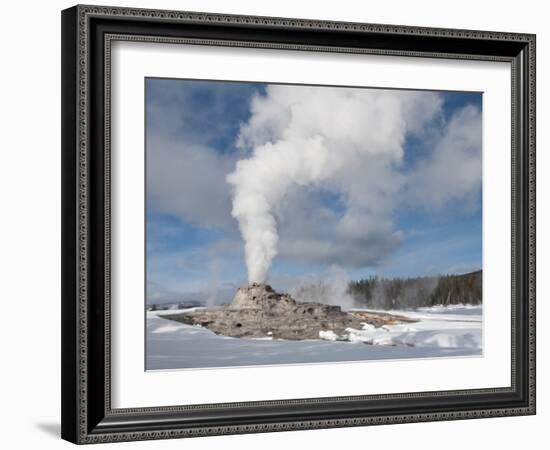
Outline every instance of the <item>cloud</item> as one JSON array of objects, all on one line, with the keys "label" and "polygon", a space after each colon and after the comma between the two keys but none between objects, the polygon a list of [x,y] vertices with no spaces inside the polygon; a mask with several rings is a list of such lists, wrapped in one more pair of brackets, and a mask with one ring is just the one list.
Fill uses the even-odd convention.
[{"label": "cloud", "polygon": [[155,131],[161,136],[184,137],[189,141],[207,146],[214,147],[220,144],[232,146],[239,129],[240,121],[246,120],[249,115],[249,105],[247,100],[252,94],[260,89],[260,85],[252,83],[238,83],[194,80],[160,79],[147,79],[147,120],[149,129]]},{"label": "cloud", "polygon": [[147,191],[150,209],[179,217],[185,221],[202,227],[227,229],[235,233],[236,225],[230,214],[231,203],[230,192],[225,181],[226,175],[232,171],[239,155],[234,151],[235,137],[239,130],[239,123],[249,117],[249,105],[247,99],[261,87],[252,83],[234,83],[191,80],[147,79]]},{"label": "cloud", "polygon": [[477,194],[481,186],[482,170],[482,127],[481,112],[471,104],[457,111],[443,128],[440,138],[435,144],[430,156],[426,159],[418,163],[408,175],[405,188],[408,194],[407,200],[423,206],[440,208],[452,200],[466,200]]},{"label": "cloud", "polygon": [[389,220],[349,208],[346,204],[331,204],[332,208],[323,204],[324,191],[303,188],[295,190],[287,196],[275,210],[280,240],[278,250],[278,258],[305,264],[328,265],[337,265],[342,267],[355,268],[378,265],[387,254],[399,247],[403,238],[402,233],[394,230],[393,225]]},{"label": "cloud", "polygon": [[172,214],[182,218],[193,224],[205,227],[230,228],[236,226],[230,214],[231,202],[231,196],[225,180],[226,175],[232,170],[234,163],[233,159],[216,151],[210,147],[194,143],[183,136],[176,140],[159,136],[152,134],[147,141],[147,190],[149,206],[157,211]]},{"label": "cloud", "polygon": [[[210,268],[221,245],[231,247],[231,255],[221,256],[221,281],[230,279],[231,269],[241,257],[243,248],[238,226],[245,239],[244,249],[248,266],[256,266],[254,279],[264,279],[275,256],[284,262],[318,266],[336,265],[346,268],[380,267],[401,249],[407,232],[399,227],[395,216],[409,210],[429,214],[462,204],[476,204],[481,185],[481,112],[474,106],[457,109],[447,118],[444,113],[444,96],[435,92],[273,85],[156,80],[148,91],[147,190],[149,211],[169,214],[197,227],[220,230],[223,237],[219,244],[205,242],[197,252],[170,256],[175,272],[174,279],[189,271],[194,277],[216,271]],[[417,141],[417,147],[411,152],[410,141]]]}]

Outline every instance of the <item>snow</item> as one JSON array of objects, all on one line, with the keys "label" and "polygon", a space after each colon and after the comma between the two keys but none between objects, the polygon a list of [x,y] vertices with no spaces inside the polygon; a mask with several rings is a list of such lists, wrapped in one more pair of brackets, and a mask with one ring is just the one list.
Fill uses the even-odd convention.
[{"label": "snow", "polygon": [[160,310],[156,311],[149,311],[148,314],[152,314],[158,316],[168,315],[172,315],[185,312],[192,312],[201,310],[207,308],[202,306],[200,307],[195,307],[179,309],[177,307],[173,309]]},{"label": "snow", "polygon": [[[340,337],[331,330],[320,331],[320,339],[313,340],[289,341],[274,339],[270,336],[253,339],[232,338],[215,334],[205,328],[183,324],[162,318],[163,314],[173,314],[175,310],[147,312],[147,338],[146,361],[148,370],[178,369],[310,363],[423,358],[480,356],[482,352],[482,306],[455,305],[448,307],[438,306],[430,308],[420,308],[415,311],[385,311],[414,319],[418,322],[378,327],[364,323],[361,330],[349,329]],[[180,312],[197,309],[191,308]]]},{"label": "snow", "polygon": [[335,341],[338,339],[338,335],[334,332],[331,330],[326,330],[328,331],[322,330],[319,333],[319,338],[325,340],[331,341]]},{"label": "snow", "polygon": [[[439,306],[431,308],[420,308],[415,311],[390,311],[396,314],[419,320],[419,322],[391,325],[385,325],[377,329],[373,325],[363,324],[362,330],[348,329],[346,335],[342,336],[352,342],[360,342],[371,345],[392,346],[406,346],[440,348],[462,348],[481,349],[482,345],[481,325],[482,321],[482,311],[480,306],[464,305],[455,305],[447,307]],[[321,339],[326,339],[326,337],[320,335]]]}]

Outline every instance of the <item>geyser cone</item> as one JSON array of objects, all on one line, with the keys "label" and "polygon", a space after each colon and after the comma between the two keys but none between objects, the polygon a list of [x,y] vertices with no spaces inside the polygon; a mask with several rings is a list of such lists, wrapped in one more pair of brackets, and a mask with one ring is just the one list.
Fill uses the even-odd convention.
[{"label": "geyser cone", "polygon": [[314,302],[301,303],[296,301],[288,294],[276,292],[271,286],[261,283],[253,283],[247,286],[239,288],[231,304],[223,308],[199,310],[187,313],[163,316],[171,319],[194,325],[199,325],[207,328],[215,333],[233,337],[264,337],[268,336],[278,339],[298,340],[303,339],[319,339],[319,332],[329,330],[341,335],[350,327],[360,329],[363,322],[378,321],[378,326],[384,323],[377,318],[358,317],[351,313],[343,312],[339,306],[328,305]]}]

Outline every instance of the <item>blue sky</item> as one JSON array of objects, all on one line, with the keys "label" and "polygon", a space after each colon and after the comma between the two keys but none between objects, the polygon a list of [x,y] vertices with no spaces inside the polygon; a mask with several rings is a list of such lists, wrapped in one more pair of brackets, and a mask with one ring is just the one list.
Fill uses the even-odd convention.
[{"label": "blue sky", "polygon": [[[345,163],[339,172],[311,183],[291,183],[271,210],[277,223],[278,249],[269,271],[268,281],[282,290],[304,277],[321,276],[336,267],[351,280],[371,275],[408,276],[464,272],[482,268],[481,216],[481,117],[482,97],[481,93],[438,92],[416,93],[394,90],[386,91],[399,110],[376,124],[377,111],[365,126],[382,150],[376,154],[363,152],[358,163]],[[333,94],[327,95],[327,109],[319,112],[319,102],[327,88],[316,88],[314,93],[302,87],[250,83],[155,79],[146,79],[147,237],[147,295],[150,302],[197,298],[223,302],[236,287],[247,282],[244,245],[237,218],[231,214],[235,188],[225,180],[240,160],[254,159],[257,149],[268,142],[276,145],[301,126],[309,133],[317,126],[313,116],[341,123],[358,118],[330,105],[342,105],[339,99],[355,98],[353,105],[372,109],[368,102],[380,102],[374,89],[332,88]],[[389,123],[403,134],[396,151],[394,142],[385,144],[383,134],[378,131]],[[362,145],[363,134],[358,141],[334,140],[334,135],[320,125],[319,131],[326,142],[336,142],[335,147]],[[344,226],[350,217],[366,224],[364,237]],[[315,251],[315,243],[326,245],[326,253]],[[295,109],[305,112],[306,126]]]}]

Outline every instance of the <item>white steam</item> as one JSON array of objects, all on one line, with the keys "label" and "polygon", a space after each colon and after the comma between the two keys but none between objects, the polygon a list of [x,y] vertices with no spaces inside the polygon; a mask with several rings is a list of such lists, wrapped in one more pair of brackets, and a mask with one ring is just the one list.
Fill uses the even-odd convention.
[{"label": "white steam", "polygon": [[333,266],[322,273],[315,275],[310,273],[308,276],[295,279],[289,288],[289,292],[293,298],[300,302],[317,302],[332,305],[336,305],[341,306],[343,310],[348,310],[354,307],[355,303],[353,298],[348,291],[350,277],[341,267]]},{"label": "white steam", "polygon": [[[409,133],[422,133],[427,124],[439,117],[442,101],[437,93],[404,91],[269,85],[264,95],[255,95],[251,105],[252,113],[248,122],[241,127],[237,145],[250,156],[237,162],[235,169],[226,179],[234,188],[232,215],[238,220],[240,230],[245,242],[245,254],[249,282],[265,282],[274,257],[278,254],[279,237],[276,210],[287,195],[295,189],[306,186],[328,189],[339,194],[345,204],[345,212],[338,225],[342,233],[351,232],[365,241],[380,241],[378,235],[383,232],[393,237],[387,248],[391,248],[400,239],[393,227],[391,216],[399,191],[406,183],[398,169],[403,163],[405,137]],[[327,241],[327,259],[336,247]]]}]

